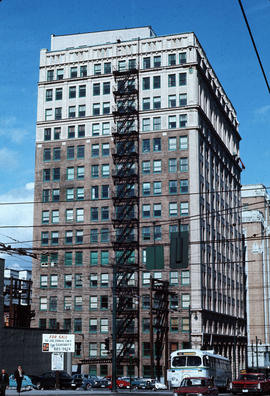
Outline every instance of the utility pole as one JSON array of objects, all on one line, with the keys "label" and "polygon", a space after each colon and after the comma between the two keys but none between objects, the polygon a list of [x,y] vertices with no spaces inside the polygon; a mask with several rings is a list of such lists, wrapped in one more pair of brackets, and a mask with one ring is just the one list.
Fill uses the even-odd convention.
[{"label": "utility pole", "polygon": [[259,366],[258,359],[258,338],[256,335],[256,368],[257,370]]},{"label": "utility pole", "polygon": [[151,274],[150,279],[150,330],[150,361],[151,369],[150,367],[151,374],[151,378],[155,378],[155,371],[154,352],[154,343],[153,324],[153,279]]}]

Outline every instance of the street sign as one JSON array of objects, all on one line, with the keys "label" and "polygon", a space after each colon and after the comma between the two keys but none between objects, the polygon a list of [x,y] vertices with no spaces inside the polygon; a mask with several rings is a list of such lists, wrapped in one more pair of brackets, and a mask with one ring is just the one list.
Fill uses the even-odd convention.
[{"label": "street sign", "polygon": [[52,353],[51,356],[51,370],[56,371],[60,370],[64,370],[64,353]]},{"label": "street sign", "polygon": [[74,352],[75,350],[75,336],[72,334],[43,334],[42,337],[42,352],[52,352],[57,353],[70,352]]}]

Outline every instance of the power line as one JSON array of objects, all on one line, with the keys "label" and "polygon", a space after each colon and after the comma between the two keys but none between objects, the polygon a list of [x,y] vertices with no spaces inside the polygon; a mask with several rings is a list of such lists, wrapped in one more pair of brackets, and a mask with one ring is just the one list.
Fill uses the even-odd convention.
[{"label": "power line", "polygon": [[245,22],[248,29],[249,34],[255,51],[258,59],[261,70],[263,74],[266,85],[267,85],[268,91],[270,94],[270,89],[268,81],[262,64],[257,48],[252,34],[251,29],[248,22],[241,0],[238,0],[240,6]]}]

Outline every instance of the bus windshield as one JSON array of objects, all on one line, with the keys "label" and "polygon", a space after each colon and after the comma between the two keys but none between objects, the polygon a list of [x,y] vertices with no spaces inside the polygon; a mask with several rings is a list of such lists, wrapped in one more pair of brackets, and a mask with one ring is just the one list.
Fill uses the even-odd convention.
[{"label": "bus windshield", "polygon": [[174,367],[178,367],[195,366],[200,366],[201,364],[201,358],[198,356],[176,356],[178,357],[174,357],[172,361],[172,366]]}]

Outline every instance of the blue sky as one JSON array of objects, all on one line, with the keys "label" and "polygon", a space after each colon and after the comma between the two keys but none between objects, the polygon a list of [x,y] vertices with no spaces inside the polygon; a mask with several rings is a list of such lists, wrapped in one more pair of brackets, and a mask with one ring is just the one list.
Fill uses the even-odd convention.
[{"label": "blue sky", "polygon": [[[257,61],[237,0],[169,0],[165,2],[160,0],[105,0],[96,2],[87,0],[3,0],[0,4],[0,46],[1,50],[0,73],[0,101],[1,105],[0,118],[0,177],[0,202],[33,201],[34,164],[35,158],[35,129],[39,54],[40,48],[50,48],[50,35],[84,32],[150,25],[158,35],[163,35],[191,31],[195,32],[227,94],[237,111],[242,139],[240,148],[241,158],[246,167],[242,175],[242,184],[262,183],[266,186],[270,186],[270,175],[268,170],[270,151],[270,101],[270,97]],[[266,73],[270,80],[270,0],[242,0]],[[1,225],[32,225],[32,207],[28,205],[13,206],[0,206]],[[11,241],[10,237],[20,241],[32,241],[31,229],[16,229],[0,228],[0,241]],[[13,258],[14,264],[25,266],[25,261],[21,258]]]}]

